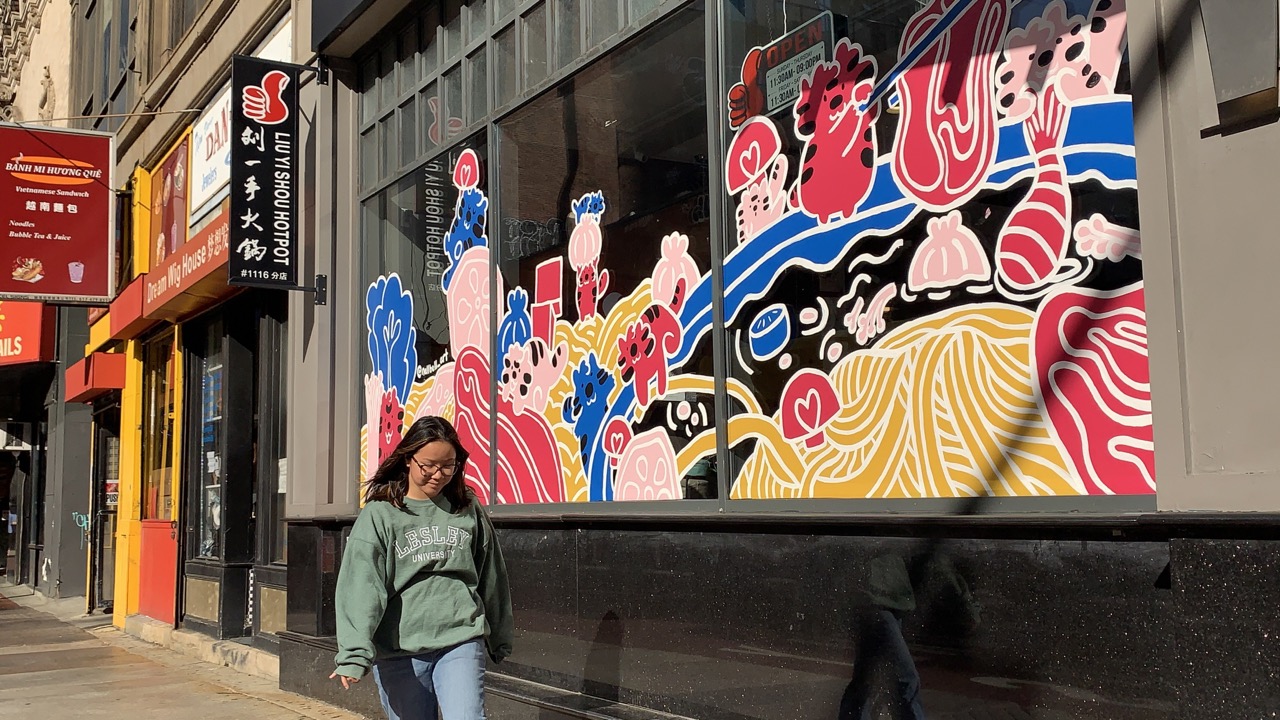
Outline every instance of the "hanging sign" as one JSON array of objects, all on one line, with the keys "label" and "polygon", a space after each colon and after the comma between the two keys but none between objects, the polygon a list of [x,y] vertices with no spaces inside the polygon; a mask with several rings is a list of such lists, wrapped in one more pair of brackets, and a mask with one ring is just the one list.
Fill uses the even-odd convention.
[{"label": "hanging sign", "polygon": [[737,128],[752,117],[761,115],[768,116],[791,106],[799,96],[801,80],[810,78],[816,65],[832,60],[836,30],[834,15],[828,10],[765,46],[753,48],[747,55],[743,63],[741,81],[730,89],[728,99],[731,128]]},{"label": "hanging sign", "polygon": [[53,339],[48,330],[53,327],[52,309],[39,303],[0,301],[0,366],[53,360]]},{"label": "hanging sign", "polygon": [[112,228],[113,188],[111,178],[114,154],[112,135],[0,125],[0,278],[0,299],[39,300],[65,304],[106,304],[113,298],[115,249]]},{"label": "hanging sign", "polygon": [[298,176],[299,148],[298,96],[300,67],[242,56],[234,56],[232,69],[230,254],[228,280],[230,284],[298,289]]}]

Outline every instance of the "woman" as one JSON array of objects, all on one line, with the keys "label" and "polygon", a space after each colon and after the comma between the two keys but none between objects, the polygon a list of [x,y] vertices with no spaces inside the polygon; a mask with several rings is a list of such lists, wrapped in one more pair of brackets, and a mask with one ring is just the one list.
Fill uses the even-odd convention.
[{"label": "woman", "polygon": [[437,704],[445,720],[484,720],[483,687],[485,648],[496,663],[510,655],[513,623],[506,570],[492,524],[464,482],[467,454],[450,422],[438,417],[419,418],[368,483],[365,494],[367,503],[351,531],[341,565],[336,593],[338,655],[334,677],[347,689],[372,669],[386,715],[392,720],[437,719]]}]

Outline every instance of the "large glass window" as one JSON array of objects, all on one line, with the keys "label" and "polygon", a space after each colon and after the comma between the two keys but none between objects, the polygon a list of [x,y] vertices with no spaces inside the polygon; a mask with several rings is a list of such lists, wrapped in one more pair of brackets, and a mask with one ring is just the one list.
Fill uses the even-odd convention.
[{"label": "large glass window", "polygon": [[[474,137],[424,165],[362,204],[364,244],[363,269],[367,292],[361,299],[360,312],[368,328],[368,348],[361,354],[365,423],[368,429],[362,445],[362,465],[369,474],[389,448],[379,437],[399,436],[400,429],[411,422],[414,414],[443,413],[438,388],[434,400],[421,404],[423,383],[434,383],[430,375],[451,360],[451,324],[445,286],[451,260],[447,249],[461,195],[454,183],[453,168],[465,148],[483,160],[487,155],[483,134]],[[472,241],[484,235],[483,206],[467,206],[481,214],[465,232],[473,232]],[[484,193],[483,178],[474,190]]]},{"label": "large glass window", "polygon": [[74,13],[72,24],[73,45],[77,48],[76,59],[72,65],[71,86],[64,103],[58,103],[58,93],[50,92],[44,97],[50,104],[41,103],[41,110],[51,113],[49,117],[65,117],[79,114],[87,117],[73,122],[74,126],[115,132],[123,125],[128,110],[136,93],[137,79],[133,70],[137,67],[135,33],[137,25],[137,0],[107,0],[103,2],[80,3]]},{"label": "large glass window", "polygon": [[[499,498],[506,502],[644,500],[715,497],[714,385],[709,336],[693,337],[684,334],[688,294],[711,267],[711,239],[708,219],[707,112],[703,69],[704,21],[700,2],[685,8],[521,108],[498,124],[501,165],[498,170],[500,288],[495,373],[500,395]],[[552,458],[545,467],[522,467],[509,458]],[[570,453],[556,453],[556,437],[572,438]]]},{"label": "large glass window", "polygon": [[513,0],[473,1],[447,0],[424,7],[421,12],[389,28],[358,60],[360,154],[359,186],[365,196],[398,182],[402,174],[480,129],[485,122],[542,89],[548,80],[563,77],[602,52],[604,43],[624,32],[638,32],[639,22],[624,28],[623,18],[651,17],[661,3],[656,0],[543,0],[512,16],[519,4]]},{"label": "large glass window", "polygon": [[[710,333],[683,334],[690,292],[706,285],[713,258],[708,207],[709,178],[705,60],[706,30],[702,3],[690,3],[648,28],[624,20],[652,14],[662,3],[637,0],[549,0],[531,5],[498,1],[436,6],[404,28],[394,28],[361,59],[363,274],[370,285],[363,303],[369,342],[360,387],[365,409],[361,462],[366,478],[412,418],[434,412],[451,416],[473,453],[469,479],[486,501],[522,503],[717,497],[714,387]],[[474,131],[523,100],[523,107],[498,121],[502,167],[489,167],[485,136]],[[396,73],[387,73],[390,46],[400,47],[416,30],[421,49],[417,64],[399,54]],[[398,164],[418,157],[407,174],[388,161],[386,127],[396,127]],[[601,58],[603,44],[621,33],[632,37]],[[501,263],[496,287],[488,276],[493,262]],[[491,438],[490,421],[496,415],[499,436]],[[490,462],[499,468],[490,485]]]},{"label": "large glass window", "polygon": [[153,520],[173,520],[173,493],[174,429],[176,406],[174,338],[170,332],[143,344],[144,381],[143,388],[143,432],[142,436],[143,470],[142,519]]},{"label": "large glass window", "polygon": [[1132,141],[1133,129],[1123,14],[1104,0],[949,3],[944,0],[793,2],[789,0],[745,0],[721,5],[726,15],[725,95],[721,101],[728,189],[724,300],[732,416],[728,423],[734,499],[989,497],[1153,493],[1149,393],[1139,380],[1147,374]]}]

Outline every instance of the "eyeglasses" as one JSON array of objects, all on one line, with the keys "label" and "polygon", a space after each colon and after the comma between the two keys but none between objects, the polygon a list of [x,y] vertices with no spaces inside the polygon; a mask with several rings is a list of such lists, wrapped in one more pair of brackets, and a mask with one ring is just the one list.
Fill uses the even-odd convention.
[{"label": "eyeglasses", "polygon": [[410,460],[419,467],[420,471],[429,477],[438,472],[445,477],[451,477],[456,471],[458,466],[457,463],[451,463],[444,465],[424,464],[413,457],[409,457]]}]

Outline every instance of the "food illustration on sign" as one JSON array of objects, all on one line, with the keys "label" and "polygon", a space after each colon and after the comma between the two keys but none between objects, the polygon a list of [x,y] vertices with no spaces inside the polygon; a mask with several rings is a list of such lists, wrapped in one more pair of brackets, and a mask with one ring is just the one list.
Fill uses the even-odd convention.
[{"label": "food illustration on sign", "polygon": [[[111,169],[112,139],[101,133],[82,133],[63,128],[46,129],[0,125],[0,147],[5,148],[0,167],[0,224],[4,229],[0,236],[0,297],[18,300],[105,304],[114,294],[113,273],[108,272],[119,242],[110,231],[115,205]],[[145,243],[150,247],[154,237],[148,234]],[[164,189],[157,178],[156,191]]]},{"label": "food illustration on sign", "polygon": [[43,264],[39,259],[33,258],[19,257],[14,261],[11,275],[13,279],[24,282],[33,283],[40,281],[44,275],[44,269]]},{"label": "food illustration on sign", "polygon": [[289,107],[282,95],[289,82],[289,75],[279,70],[272,70],[265,75],[260,86],[248,86],[243,89],[242,110],[244,116],[265,125],[275,125],[285,122],[289,117]]}]

